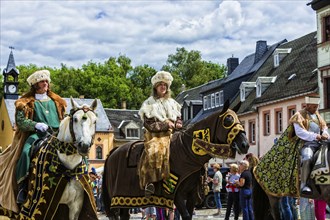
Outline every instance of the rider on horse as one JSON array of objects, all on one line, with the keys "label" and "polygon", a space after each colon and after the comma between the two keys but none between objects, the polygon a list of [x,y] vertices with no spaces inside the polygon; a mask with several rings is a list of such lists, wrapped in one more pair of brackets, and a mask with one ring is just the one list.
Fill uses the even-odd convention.
[{"label": "rider on horse", "polygon": [[[18,184],[18,188],[17,203],[21,204],[25,201],[27,193],[28,178],[30,163],[30,152],[33,142],[42,137],[42,134],[36,132],[36,130],[43,132],[47,131],[49,127],[55,130],[59,128],[60,122],[64,117],[65,111],[67,104],[61,97],[49,90],[50,76],[50,72],[47,70],[39,70],[28,77],[27,82],[31,86],[30,91],[15,102],[16,112],[16,129],[12,144],[0,157],[1,162],[0,166],[6,168],[1,170],[2,181],[0,181],[0,188],[3,193],[0,199],[1,205],[4,207],[17,212],[17,205],[13,204],[16,192],[16,184]],[[8,155],[11,158],[8,161]],[[9,151],[11,151],[10,156]]]},{"label": "rider on horse", "polygon": [[170,170],[169,165],[169,151],[171,131],[174,129],[182,128],[181,113],[181,107],[175,100],[171,98],[170,88],[173,78],[169,72],[159,71],[152,77],[151,82],[153,86],[152,94],[148,99],[144,101],[140,110],[139,114],[144,123],[144,127],[146,128],[145,135],[145,149],[139,164],[138,173],[140,177],[140,187],[145,189],[146,196],[149,196],[153,194],[155,189],[153,183],[168,178]]},{"label": "rider on horse", "polygon": [[307,185],[307,181],[310,175],[311,170],[312,166],[313,156],[318,149],[319,149],[321,145],[319,141],[323,140],[327,140],[329,137],[327,130],[328,129],[326,123],[317,111],[320,99],[317,97],[305,97],[306,107],[295,114],[291,118],[289,122],[293,124],[295,133],[300,139],[304,141],[304,145],[301,149],[301,184],[300,189],[302,194],[311,194],[312,192],[311,188]]}]

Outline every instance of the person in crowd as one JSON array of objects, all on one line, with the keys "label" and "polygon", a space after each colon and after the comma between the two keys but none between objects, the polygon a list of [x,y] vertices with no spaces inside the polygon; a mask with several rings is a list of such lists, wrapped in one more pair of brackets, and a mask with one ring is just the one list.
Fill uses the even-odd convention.
[{"label": "person in crowd", "polygon": [[315,220],[314,204],[314,200],[312,199],[301,197],[298,199],[300,215],[300,220]]},{"label": "person in crowd", "polygon": [[238,220],[239,216],[239,207],[240,209],[239,200],[239,189],[234,182],[239,181],[240,176],[238,173],[238,171],[239,169],[237,164],[231,164],[230,167],[230,172],[227,174],[226,179],[226,183],[227,181],[226,187],[228,194],[227,207],[226,209],[225,220],[229,220],[232,208],[233,206],[234,214],[234,219],[237,220]]},{"label": "person in crowd", "polygon": [[149,220],[156,220],[157,215],[156,210],[156,208],[154,207],[147,207],[145,210],[146,219]]},{"label": "person in crowd", "polygon": [[243,220],[254,220],[254,216],[252,206],[252,175],[249,169],[249,163],[247,160],[243,160],[239,162],[240,179],[235,181],[236,185],[240,188],[239,194],[239,198],[243,216]]},{"label": "person in crowd", "polygon": [[212,215],[218,216],[216,215],[221,215],[221,210],[222,206],[220,197],[220,193],[222,188],[222,183],[223,177],[220,171],[221,166],[218,163],[214,163],[216,164],[213,164],[213,169],[215,173],[212,180],[212,178],[209,178],[209,181],[212,182],[212,188],[214,195],[217,211],[217,212]]},{"label": "person in crowd", "polygon": [[171,134],[173,130],[182,128],[181,113],[181,105],[171,98],[171,92],[170,87],[172,83],[173,79],[172,75],[168,72],[164,71],[159,71],[151,78],[152,88],[152,94],[148,99],[144,101],[139,111],[139,115],[143,121],[145,129],[145,147],[138,168],[138,172],[140,180],[140,187],[145,190],[145,196],[148,197],[155,193],[154,183],[162,180],[166,180],[169,176],[169,150]]},{"label": "person in crowd", "polygon": [[317,199],[314,200],[315,207],[314,205],[315,209],[315,216],[317,220],[325,220],[326,218],[326,208],[327,204],[326,201]]}]

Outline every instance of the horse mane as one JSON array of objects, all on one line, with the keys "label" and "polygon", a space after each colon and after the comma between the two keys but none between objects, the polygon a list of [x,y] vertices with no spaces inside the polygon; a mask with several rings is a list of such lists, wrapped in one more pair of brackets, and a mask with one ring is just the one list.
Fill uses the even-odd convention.
[{"label": "horse mane", "polygon": [[72,140],[69,127],[70,123],[70,117],[68,116],[64,118],[61,122],[59,128],[59,132],[57,136],[58,139],[63,142],[72,142]]}]

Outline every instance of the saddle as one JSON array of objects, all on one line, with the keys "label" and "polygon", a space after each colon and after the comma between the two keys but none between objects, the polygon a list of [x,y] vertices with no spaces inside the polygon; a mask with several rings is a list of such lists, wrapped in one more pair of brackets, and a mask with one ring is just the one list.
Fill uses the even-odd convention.
[{"label": "saddle", "polygon": [[330,184],[330,171],[329,166],[330,160],[329,162],[330,157],[330,153],[329,148],[330,147],[329,143],[325,142],[325,143],[321,145],[320,149],[316,152],[313,159],[314,163],[310,176],[311,179],[314,179],[316,184],[319,185],[326,185]]},{"label": "saddle", "polygon": [[40,149],[41,147],[45,145],[50,138],[51,136],[51,134],[47,132],[43,132],[42,135],[44,135],[43,137],[38,139],[33,142],[31,147],[30,154],[30,158],[34,158],[34,157]]}]

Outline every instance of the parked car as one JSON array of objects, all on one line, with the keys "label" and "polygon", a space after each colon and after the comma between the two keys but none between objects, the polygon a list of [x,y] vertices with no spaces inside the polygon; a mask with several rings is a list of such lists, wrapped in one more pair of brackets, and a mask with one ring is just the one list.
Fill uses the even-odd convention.
[{"label": "parked car", "polygon": [[[223,177],[222,184],[222,188],[220,194],[221,203],[223,207],[225,207],[227,203],[227,199],[226,182],[225,178],[230,169],[229,167],[221,167],[220,169],[220,173],[221,171]],[[214,194],[212,190],[212,182],[210,182],[209,185],[210,190],[209,192],[205,197],[201,205],[200,203],[197,207],[205,207],[211,209],[217,208],[216,207],[216,202],[215,204]],[[211,178],[213,178],[214,174],[215,174],[213,168],[209,167],[208,170],[208,176]]]}]

